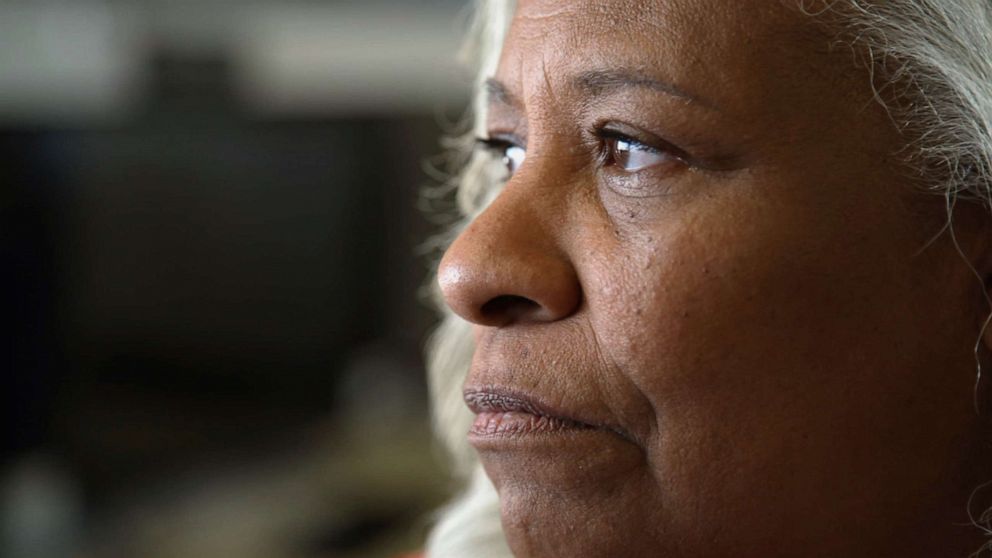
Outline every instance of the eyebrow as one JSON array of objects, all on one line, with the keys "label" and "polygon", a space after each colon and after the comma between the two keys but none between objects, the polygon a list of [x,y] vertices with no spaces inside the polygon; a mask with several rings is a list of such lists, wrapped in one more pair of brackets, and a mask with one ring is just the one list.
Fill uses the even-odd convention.
[{"label": "eyebrow", "polygon": [[483,87],[490,103],[497,103],[519,108],[523,105],[518,98],[513,94],[505,84],[494,78],[488,78],[484,83]]},{"label": "eyebrow", "polygon": [[626,69],[604,69],[600,70],[590,70],[581,73],[571,80],[573,85],[585,90],[593,95],[600,95],[614,90],[630,88],[648,88],[678,98],[713,108],[712,103],[706,102],[673,84],[636,70]]},{"label": "eyebrow", "polygon": [[[636,70],[626,69],[601,69],[582,72],[570,80],[571,85],[593,96],[597,96],[618,90],[632,88],[646,88],[711,109],[719,110],[713,103],[690,93],[671,83]],[[520,99],[513,94],[506,85],[494,78],[488,78],[483,85],[490,103],[497,103],[514,107],[522,107]]]}]

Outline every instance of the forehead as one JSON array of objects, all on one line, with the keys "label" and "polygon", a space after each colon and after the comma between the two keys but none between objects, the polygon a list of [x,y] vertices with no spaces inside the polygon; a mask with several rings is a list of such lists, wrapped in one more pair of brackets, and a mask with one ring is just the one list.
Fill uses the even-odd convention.
[{"label": "forehead", "polygon": [[822,19],[810,16],[799,9],[798,0],[763,0],[759,3],[736,0],[630,0],[521,0],[514,16],[496,77],[525,97],[587,68],[625,68],[651,73],[692,94],[718,101],[729,108],[754,109],[740,104],[749,98],[767,104],[777,95],[787,95],[794,104],[816,87],[846,85],[833,91],[853,91],[852,80],[865,77],[852,64],[849,50],[838,49]]}]

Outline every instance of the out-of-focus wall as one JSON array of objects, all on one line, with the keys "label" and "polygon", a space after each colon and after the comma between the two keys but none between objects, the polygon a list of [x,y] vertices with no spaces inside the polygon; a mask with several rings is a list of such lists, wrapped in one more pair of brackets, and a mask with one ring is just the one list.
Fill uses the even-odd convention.
[{"label": "out-of-focus wall", "polygon": [[448,489],[428,442],[421,348],[435,317],[420,292],[429,270],[419,246],[436,228],[418,212],[418,191],[431,182],[422,165],[441,150],[436,139],[466,105],[469,78],[458,69],[455,56],[465,18],[465,2],[450,0],[335,2],[256,0],[45,1],[0,3],[0,257],[3,261],[4,383],[5,442],[0,480],[0,556],[385,556],[417,545],[429,511]]},{"label": "out-of-focus wall", "polygon": [[184,59],[221,60],[228,64],[232,103],[253,115],[346,116],[357,113],[385,115],[428,114],[442,106],[460,103],[465,95],[463,77],[454,55],[466,13],[464,0],[365,0],[361,1],[243,0],[26,0],[0,3],[0,117],[4,122],[65,124],[116,122],[141,112],[155,92],[155,73],[148,62],[165,54]]}]

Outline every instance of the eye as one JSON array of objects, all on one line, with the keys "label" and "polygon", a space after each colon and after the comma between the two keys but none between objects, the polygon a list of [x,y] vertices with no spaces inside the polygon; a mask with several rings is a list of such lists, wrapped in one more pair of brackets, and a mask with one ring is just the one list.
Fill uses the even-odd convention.
[{"label": "eye", "polygon": [[511,175],[521,166],[526,156],[525,148],[515,145],[508,145],[503,153],[502,161]]},{"label": "eye", "polygon": [[600,132],[603,142],[605,164],[613,166],[624,172],[632,173],[643,169],[665,165],[684,164],[684,159],[673,149],[663,149],[649,145],[614,131],[604,130]]},{"label": "eye", "polygon": [[478,138],[477,141],[484,149],[500,159],[503,165],[507,169],[508,176],[512,176],[522,164],[526,156],[526,152],[524,148],[515,141],[510,139],[509,138]]}]

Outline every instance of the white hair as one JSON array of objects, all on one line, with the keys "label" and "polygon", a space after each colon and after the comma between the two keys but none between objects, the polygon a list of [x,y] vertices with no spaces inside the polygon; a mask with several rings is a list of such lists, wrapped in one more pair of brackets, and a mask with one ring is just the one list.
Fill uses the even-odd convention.
[{"label": "white hair", "polygon": [[[862,55],[878,100],[887,108],[895,126],[907,136],[908,144],[903,152],[906,165],[929,189],[946,196],[949,212],[958,199],[978,200],[992,209],[992,0],[820,0],[818,14],[837,15],[841,38]],[[465,439],[472,418],[462,400],[461,387],[474,351],[469,324],[445,308],[443,321],[428,345],[428,366],[435,432],[450,456],[455,473],[466,482],[465,492],[444,509],[427,542],[427,558],[508,558],[512,555],[501,532],[498,495]],[[462,153],[463,169],[449,184],[456,189],[460,220],[442,240],[443,245],[494,198],[499,185],[485,156],[471,152],[475,137],[485,134],[484,80],[493,75],[516,2],[512,0],[475,0],[475,14],[462,55],[477,69],[471,133],[449,140],[448,146]],[[976,525],[992,535],[988,511]],[[809,1],[801,1],[803,10],[810,13]]]},{"label": "white hair", "polygon": [[904,151],[907,161],[929,188],[953,200],[961,198],[980,201],[989,206],[992,201],[992,2],[988,0],[908,0],[881,2],[846,0],[837,12],[841,14],[854,46],[867,57],[866,61],[878,99],[889,111],[895,125],[912,140]]},{"label": "white hair", "polygon": [[[512,558],[502,530],[497,493],[465,438],[473,417],[464,404],[461,387],[470,364],[474,347],[469,324],[453,313],[441,302],[439,292],[434,293],[445,316],[429,342],[427,366],[435,433],[450,456],[455,474],[468,482],[465,492],[441,511],[440,518],[429,536],[426,547],[426,558]],[[461,56],[477,70],[472,110],[473,121],[468,132],[449,141],[449,147],[461,151],[464,167],[449,184],[457,188],[456,200],[461,218],[441,242],[450,241],[461,228],[484,208],[495,195],[499,181],[489,157],[474,150],[475,138],[485,136],[486,97],[482,94],[484,81],[494,74],[516,2],[512,0],[476,0],[475,12]]]}]

